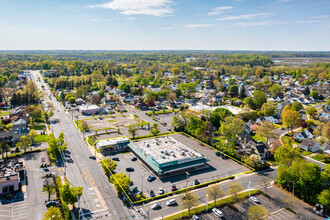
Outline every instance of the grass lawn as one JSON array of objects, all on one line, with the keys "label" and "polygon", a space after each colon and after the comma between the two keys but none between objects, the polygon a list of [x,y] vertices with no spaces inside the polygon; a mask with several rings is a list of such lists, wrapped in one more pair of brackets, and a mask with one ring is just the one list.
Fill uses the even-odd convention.
[{"label": "grass lawn", "polygon": [[1,111],[0,114],[2,116],[4,116],[9,115],[9,111]]},{"label": "grass lawn", "polygon": [[327,164],[330,163],[330,156],[329,156],[322,154],[317,154],[319,155],[315,155],[311,157],[311,158]]},{"label": "grass lawn", "polygon": [[42,124],[38,125],[31,125],[30,127],[31,131],[32,129],[37,130],[45,130],[46,129],[46,125]]},{"label": "grass lawn", "polygon": [[292,137],[287,136],[283,136],[282,139],[283,143],[286,144],[287,144],[291,141],[293,145],[296,144],[294,145],[300,146],[300,143],[295,141],[296,140],[292,139]]},{"label": "grass lawn", "polygon": [[305,150],[302,154],[303,156],[307,156],[311,154],[312,154],[312,152],[306,151]]},{"label": "grass lawn", "polygon": [[41,142],[46,142],[48,135],[37,135],[35,138],[35,142],[38,142],[36,143]]},{"label": "grass lawn", "polygon": [[111,119],[106,122],[117,122],[115,120]]},{"label": "grass lawn", "polygon": [[265,138],[260,136],[261,135],[256,134],[253,136],[251,137],[256,141],[264,141],[262,142],[266,143],[266,139]]}]

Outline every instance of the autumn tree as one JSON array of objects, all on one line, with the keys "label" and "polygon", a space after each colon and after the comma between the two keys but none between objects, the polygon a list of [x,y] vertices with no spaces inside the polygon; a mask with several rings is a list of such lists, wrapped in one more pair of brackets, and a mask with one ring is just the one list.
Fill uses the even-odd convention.
[{"label": "autumn tree", "polygon": [[175,75],[179,75],[180,73],[180,68],[178,67],[174,67],[171,69],[173,74]]},{"label": "autumn tree", "polygon": [[299,126],[300,126],[301,122],[300,116],[298,112],[294,110],[288,110],[284,112],[282,120],[283,120],[283,125],[291,130],[292,133],[293,129]]},{"label": "autumn tree", "polygon": [[95,95],[95,94],[91,96],[91,102],[92,104],[96,104],[96,105],[100,104],[101,100],[101,97],[99,95]]},{"label": "autumn tree", "polygon": [[208,187],[207,190],[207,195],[209,195],[214,201],[214,205],[216,205],[216,201],[217,199],[222,197],[225,196],[225,192],[223,190],[220,185],[216,184],[213,185]]},{"label": "autumn tree", "polygon": [[317,111],[315,107],[313,106],[308,106],[306,109],[306,114],[313,118],[315,118],[317,115]]},{"label": "autumn tree", "polygon": [[328,142],[330,142],[330,121],[329,121],[323,126],[322,131],[322,137],[323,135],[326,139],[327,137]]}]

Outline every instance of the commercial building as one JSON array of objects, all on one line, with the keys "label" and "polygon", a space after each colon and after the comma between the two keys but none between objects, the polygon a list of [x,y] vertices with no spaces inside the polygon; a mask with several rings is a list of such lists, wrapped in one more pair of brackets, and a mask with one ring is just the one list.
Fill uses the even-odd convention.
[{"label": "commercial building", "polygon": [[95,147],[102,153],[106,153],[112,151],[112,152],[117,151],[127,150],[127,146],[130,142],[130,140],[124,137],[121,138],[118,138],[106,140],[102,140],[98,141],[95,143]]},{"label": "commercial building", "polygon": [[79,107],[79,110],[82,114],[86,115],[97,114],[100,112],[100,108],[96,105],[83,105]]},{"label": "commercial building", "polygon": [[21,181],[25,179],[25,168],[24,170],[23,162],[14,161],[10,161],[9,163],[1,165],[0,170],[0,195],[4,195],[10,193],[18,191],[21,189]]},{"label": "commercial building", "polygon": [[205,168],[209,167],[205,162],[210,161],[201,154],[185,145],[172,137],[166,136],[168,137],[159,137],[151,139],[147,139],[139,141],[129,143],[128,145],[134,154],[142,160],[150,168],[158,175],[162,175],[194,171]]}]

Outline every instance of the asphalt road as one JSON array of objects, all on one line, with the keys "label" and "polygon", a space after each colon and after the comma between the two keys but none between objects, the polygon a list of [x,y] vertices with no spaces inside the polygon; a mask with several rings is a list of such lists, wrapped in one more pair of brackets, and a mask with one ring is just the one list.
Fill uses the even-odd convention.
[{"label": "asphalt road", "polygon": [[[107,219],[119,219],[122,217],[134,216],[136,214],[133,209],[129,209],[123,205],[122,201],[118,198],[117,193],[114,188],[109,182],[103,172],[101,167],[97,161],[88,158],[92,155],[84,141],[81,133],[77,131],[72,122],[63,109],[53,96],[49,101],[54,105],[55,109],[53,117],[59,119],[57,123],[50,126],[56,137],[60,132],[64,133],[65,140],[68,146],[68,150],[65,157],[66,165],[66,176],[69,182],[74,186],[83,186],[83,194],[80,200],[80,206],[82,209],[83,215],[87,218],[92,218],[101,217]],[[43,81],[38,71],[31,71],[33,79],[41,91],[41,85],[45,86],[44,92],[48,95],[50,94],[48,87]],[[40,76],[41,82],[36,80]]]}]

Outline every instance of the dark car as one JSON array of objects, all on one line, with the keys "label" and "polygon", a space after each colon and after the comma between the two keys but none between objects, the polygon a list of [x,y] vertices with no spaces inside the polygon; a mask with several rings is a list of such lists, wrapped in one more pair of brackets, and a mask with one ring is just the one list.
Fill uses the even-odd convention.
[{"label": "dark car", "polygon": [[150,183],[151,182],[156,179],[154,175],[150,175],[147,179]]},{"label": "dark car", "polygon": [[119,157],[113,157],[112,160],[115,161],[119,161]]},{"label": "dark car", "polygon": [[173,191],[177,191],[178,190],[176,186],[177,185],[172,185],[171,191],[172,190]]},{"label": "dark car", "polygon": [[134,168],[132,167],[128,167],[127,166],[126,171],[131,172],[135,171],[134,170]]},{"label": "dark car", "polygon": [[89,156],[90,159],[96,160],[96,157],[94,156]]},{"label": "dark car", "polygon": [[155,194],[153,190],[149,190],[149,193],[152,198],[153,196],[154,198]]},{"label": "dark car", "polygon": [[219,156],[219,157],[223,155],[221,154],[223,153],[219,152],[214,153],[217,155],[215,156]]},{"label": "dark car", "polygon": [[52,206],[56,206],[57,205],[56,201],[50,201],[46,203],[46,207],[48,208]]},{"label": "dark car", "polygon": [[195,185],[199,185],[201,183],[197,180],[199,179],[195,179],[194,181]]},{"label": "dark car", "polygon": [[136,157],[132,157],[131,160],[132,161],[136,161],[138,159]]}]

